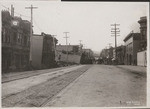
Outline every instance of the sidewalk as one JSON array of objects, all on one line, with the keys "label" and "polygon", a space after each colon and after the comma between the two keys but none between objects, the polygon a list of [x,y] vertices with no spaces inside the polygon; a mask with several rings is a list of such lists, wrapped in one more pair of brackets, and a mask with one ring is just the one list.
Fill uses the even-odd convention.
[{"label": "sidewalk", "polygon": [[16,72],[3,73],[2,76],[2,83],[5,82],[17,79],[26,78],[28,77],[37,75],[46,73],[55,71],[69,68],[76,66],[77,65],[71,65],[73,66],[61,67],[48,69],[36,70],[30,71]]},{"label": "sidewalk", "polygon": [[125,70],[128,70],[132,72],[139,73],[144,73],[144,75],[147,71],[147,67],[138,66],[126,65],[118,65],[115,67],[121,68]]}]

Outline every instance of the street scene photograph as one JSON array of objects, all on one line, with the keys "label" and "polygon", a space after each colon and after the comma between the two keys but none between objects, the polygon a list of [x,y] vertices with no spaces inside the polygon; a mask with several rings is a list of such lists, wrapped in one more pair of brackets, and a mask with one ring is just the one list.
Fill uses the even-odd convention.
[{"label": "street scene photograph", "polygon": [[114,107],[118,108],[123,107],[127,108],[130,107],[148,107],[148,74],[147,72],[149,52],[148,46],[149,42],[149,2],[69,2],[47,1],[35,1],[37,2],[29,1],[20,2],[14,1],[0,1],[1,21],[1,107],[5,108],[12,107],[109,107],[107,108]]}]

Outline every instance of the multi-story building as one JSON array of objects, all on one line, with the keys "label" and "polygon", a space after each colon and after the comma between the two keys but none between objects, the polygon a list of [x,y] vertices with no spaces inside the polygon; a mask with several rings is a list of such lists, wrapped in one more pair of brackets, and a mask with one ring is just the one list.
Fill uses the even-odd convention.
[{"label": "multi-story building", "polygon": [[142,66],[147,66],[147,18],[145,15],[143,18],[142,16],[138,22],[140,25],[140,36],[141,34],[140,39],[140,47],[137,54],[137,65]]},{"label": "multi-story building", "polygon": [[140,33],[134,33],[132,32],[130,33],[126,36],[124,40],[126,49],[124,50],[126,51],[125,56],[125,64],[130,65],[137,65],[137,53],[139,49],[140,45],[139,47],[140,41]]},{"label": "multi-story building", "polygon": [[142,16],[138,22],[140,25],[140,47],[139,51],[142,51],[147,49],[147,19],[145,15],[143,18]]},{"label": "multi-story building", "polygon": [[56,66],[55,59],[55,52],[57,41],[58,40],[51,35],[49,34],[42,33],[41,35],[33,34],[32,45],[32,65],[35,69],[50,68],[54,67]]},{"label": "multi-story building", "polygon": [[23,20],[19,17],[14,16],[14,14],[10,15],[9,11],[2,11],[2,45],[2,72],[5,72],[18,70],[26,70],[28,65],[29,65],[29,53],[30,43],[29,45],[30,37],[30,22],[25,20]]}]

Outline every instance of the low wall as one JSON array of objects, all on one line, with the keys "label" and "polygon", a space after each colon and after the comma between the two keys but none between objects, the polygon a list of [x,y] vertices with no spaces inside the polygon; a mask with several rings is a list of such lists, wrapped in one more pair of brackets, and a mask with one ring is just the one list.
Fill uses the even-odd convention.
[{"label": "low wall", "polygon": [[140,66],[147,66],[147,51],[146,50],[144,51],[138,52],[137,55],[137,65]]}]

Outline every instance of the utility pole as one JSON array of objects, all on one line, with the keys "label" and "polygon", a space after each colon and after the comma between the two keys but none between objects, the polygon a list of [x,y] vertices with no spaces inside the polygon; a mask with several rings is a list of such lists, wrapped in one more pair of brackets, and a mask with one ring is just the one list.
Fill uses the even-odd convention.
[{"label": "utility pole", "polygon": [[116,24],[112,24],[110,25],[114,27],[110,29],[112,30],[111,33],[112,35],[110,36],[115,36],[115,57],[117,60],[117,36],[121,36],[119,35],[120,31],[118,27],[117,29],[117,26],[121,25],[119,24],[114,23]]},{"label": "utility pole", "polygon": [[67,39],[70,38],[66,35],[70,32],[65,32],[63,33],[67,36],[63,37],[66,39],[66,48],[67,56],[66,61],[68,66],[68,44]]},{"label": "utility pole", "polygon": [[29,60],[31,66],[32,63],[32,36],[33,38],[32,34],[33,20],[33,9],[37,9],[37,7],[33,7],[31,4],[31,7],[25,7],[25,9],[30,9],[31,11],[31,18],[30,31],[30,57]]}]

